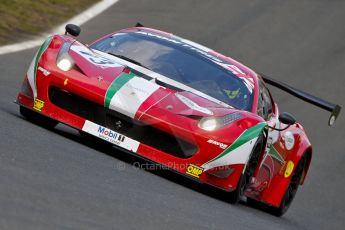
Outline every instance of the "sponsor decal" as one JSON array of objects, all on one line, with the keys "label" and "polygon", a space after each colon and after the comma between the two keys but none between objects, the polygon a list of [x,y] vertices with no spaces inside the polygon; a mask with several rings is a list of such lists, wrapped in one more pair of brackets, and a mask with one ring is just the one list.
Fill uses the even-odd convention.
[{"label": "sponsor decal", "polygon": [[197,166],[193,164],[189,164],[187,168],[186,173],[187,174],[194,177],[199,178],[200,176],[204,170],[202,167]]},{"label": "sponsor decal", "polygon": [[232,144],[216,157],[207,162],[201,166],[205,170],[221,166],[236,164],[246,164],[249,158],[253,148],[258,138],[261,134],[263,129],[265,128],[267,124],[266,122],[262,122],[250,128],[245,130]]},{"label": "sponsor decal", "polygon": [[284,138],[285,146],[287,150],[291,150],[294,146],[295,142],[295,139],[293,133],[291,131],[287,131],[284,135]]},{"label": "sponsor decal", "polygon": [[38,70],[39,70],[46,76],[50,75],[50,72],[47,70],[40,66],[38,66]]},{"label": "sponsor decal", "polygon": [[211,139],[210,139],[206,142],[212,144],[219,146],[219,148],[224,149],[225,149],[229,146],[225,144]]},{"label": "sponsor decal", "polygon": [[213,115],[213,112],[206,108],[200,106],[196,103],[190,99],[178,93],[175,93],[175,95],[180,101],[191,109],[204,113],[209,115]]},{"label": "sponsor decal", "polygon": [[292,161],[288,161],[287,165],[286,166],[285,173],[284,171],[284,176],[285,178],[289,177],[292,173],[294,168],[294,163]]},{"label": "sponsor decal", "polygon": [[121,147],[130,151],[136,152],[140,144],[139,142],[132,139],[112,130],[105,127],[99,125],[90,121],[86,120],[82,129],[85,132],[102,139],[113,144]]},{"label": "sponsor decal", "polygon": [[37,110],[37,111],[41,112],[45,104],[45,102],[37,98],[35,98],[34,103],[33,109]]},{"label": "sponsor decal", "polygon": [[124,142],[125,138],[126,137],[113,131],[109,129],[104,128],[106,127],[99,126],[98,131],[99,136],[106,137],[102,139],[105,139],[110,140],[112,142],[116,142],[116,141],[120,142]]}]

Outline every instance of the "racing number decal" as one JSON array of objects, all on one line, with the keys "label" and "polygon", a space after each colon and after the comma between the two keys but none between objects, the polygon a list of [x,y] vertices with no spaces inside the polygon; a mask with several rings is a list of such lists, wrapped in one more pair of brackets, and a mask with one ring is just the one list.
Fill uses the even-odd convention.
[{"label": "racing number decal", "polygon": [[202,173],[204,170],[204,169],[195,165],[191,164],[189,164],[187,168],[186,174],[187,174],[194,177],[199,178]]},{"label": "racing number decal", "polygon": [[115,65],[116,68],[119,65],[111,61],[110,60],[103,57],[97,56],[96,55],[89,52],[81,51],[80,52],[81,54],[91,62],[97,65],[101,65],[105,66],[106,65],[111,65],[109,66]]}]

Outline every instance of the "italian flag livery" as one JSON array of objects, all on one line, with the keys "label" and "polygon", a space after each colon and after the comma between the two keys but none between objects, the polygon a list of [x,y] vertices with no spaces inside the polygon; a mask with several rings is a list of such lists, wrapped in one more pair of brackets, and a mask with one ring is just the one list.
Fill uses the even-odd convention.
[{"label": "italian flag livery", "polygon": [[134,118],[141,105],[153,94],[161,87],[158,85],[144,79],[136,76],[131,72],[129,73],[123,73],[116,78],[111,84],[108,89],[106,93],[105,100],[105,107],[106,107],[119,112],[129,117]]},{"label": "italian flag livery", "polygon": [[[271,113],[267,118],[259,114],[263,99],[271,98],[269,94],[262,96],[258,86],[264,83],[255,72],[234,60],[193,42],[175,36],[171,34],[147,28],[130,28],[105,37],[94,43],[101,45],[99,50],[92,45],[86,46],[67,35],[56,35],[48,38],[37,51],[30,65],[17,98],[22,115],[41,125],[53,128],[60,122],[78,130],[110,143],[117,148],[183,175],[198,182],[208,184],[237,195],[237,202],[241,195],[263,202],[277,208],[281,205],[299,161],[305,152],[311,151],[310,144],[301,125],[289,126],[279,123],[279,112],[276,104],[272,103]],[[167,72],[157,70],[157,65],[152,65],[151,69],[135,60],[105,50],[119,49],[119,53],[126,49],[133,49],[134,57],[152,56],[146,65],[160,57],[164,59],[170,55],[174,58],[158,66]],[[175,61],[183,67],[186,63],[176,58],[182,50],[187,53],[188,58],[195,56],[195,66],[189,65],[184,68],[176,68],[171,62]],[[259,141],[260,147],[257,160],[253,160],[253,153]],[[135,47],[133,42],[140,38],[144,39]],[[125,47],[118,48],[120,41],[124,41]],[[306,170],[298,181],[303,182]],[[306,165],[308,166],[312,155],[308,156]],[[116,42],[107,42],[117,36]],[[212,67],[204,68],[203,63],[206,63]],[[153,48],[163,47],[159,52]],[[233,84],[228,85],[228,80],[232,80]],[[224,81],[216,82],[217,77]],[[214,90],[208,92],[208,86]],[[276,127],[276,131],[268,127]],[[202,75],[205,79],[198,80]],[[125,39],[128,34],[129,42]],[[181,77],[186,77],[184,82]]]},{"label": "italian flag livery", "polygon": [[[150,111],[159,108],[167,104],[174,108],[179,106],[181,112],[187,110],[192,114],[197,114],[201,116],[225,115],[226,111],[225,108],[220,114],[218,110],[213,111],[212,107],[217,106],[213,103],[207,102],[207,108],[202,106],[207,101],[200,98],[192,98],[190,94],[186,93],[179,93],[161,86],[154,82],[154,76],[141,72],[137,69],[133,69],[117,62],[117,59],[110,56],[102,59],[96,54],[87,49],[80,44],[75,44],[70,49],[79,54],[79,58],[84,59],[89,62],[93,62],[98,65],[104,64],[108,70],[112,68],[117,69],[122,66],[123,71],[113,80],[109,84],[105,92],[104,101],[104,107],[108,108],[132,119],[138,120],[145,122],[143,118],[150,115]],[[224,150],[217,148],[214,153],[219,153],[215,157],[205,162],[193,162],[194,167],[199,167],[204,172],[221,166],[244,165],[248,162],[250,155],[259,135],[263,135],[264,129],[267,125],[266,122],[261,122],[242,131],[238,138],[236,138],[232,144],[222,144],[229,147]],[[131,151],[140,153],[140,142],[115,131],[86,120],[82,130],[107,141]],[[188,172],[183,166],[177,166],[176,169],[182,168],[181,172],[191,176],[194,174]],[[202,174],[193,177],[199,178],[202,178]],[[168,101],[170,96],[174,100]],[[212,143],[206,139],[205,143]],[[124,141],[119,141],[122,136]],[[144,78],[142,74],[146,74]]]}]

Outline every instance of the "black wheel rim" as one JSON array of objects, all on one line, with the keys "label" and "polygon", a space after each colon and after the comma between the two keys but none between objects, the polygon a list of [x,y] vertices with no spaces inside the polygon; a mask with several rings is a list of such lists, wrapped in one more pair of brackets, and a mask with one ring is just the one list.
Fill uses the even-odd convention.
[{"label": "black wheel rim", "polygon": [[283,212],[284,212],[288,209],[294,198],[298,189],[303,172],[306,162],[305,157],[302,157],[298,164],[298,165],[293,174],[289,185],[286,192],[284,199],[283,206]]}]

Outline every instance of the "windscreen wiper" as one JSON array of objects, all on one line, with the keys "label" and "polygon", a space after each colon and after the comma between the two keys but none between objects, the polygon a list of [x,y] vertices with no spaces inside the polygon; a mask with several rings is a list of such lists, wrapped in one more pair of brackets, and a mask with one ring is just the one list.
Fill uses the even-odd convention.
[{"label": "windscreen wiper", "polygon": [[108,52],[108,54],[119,58],[130,62],[145,68],[150,70],[150,69],[139,62],[135,60],[130,58],[123,55],[113,54],[115,53]]}]

